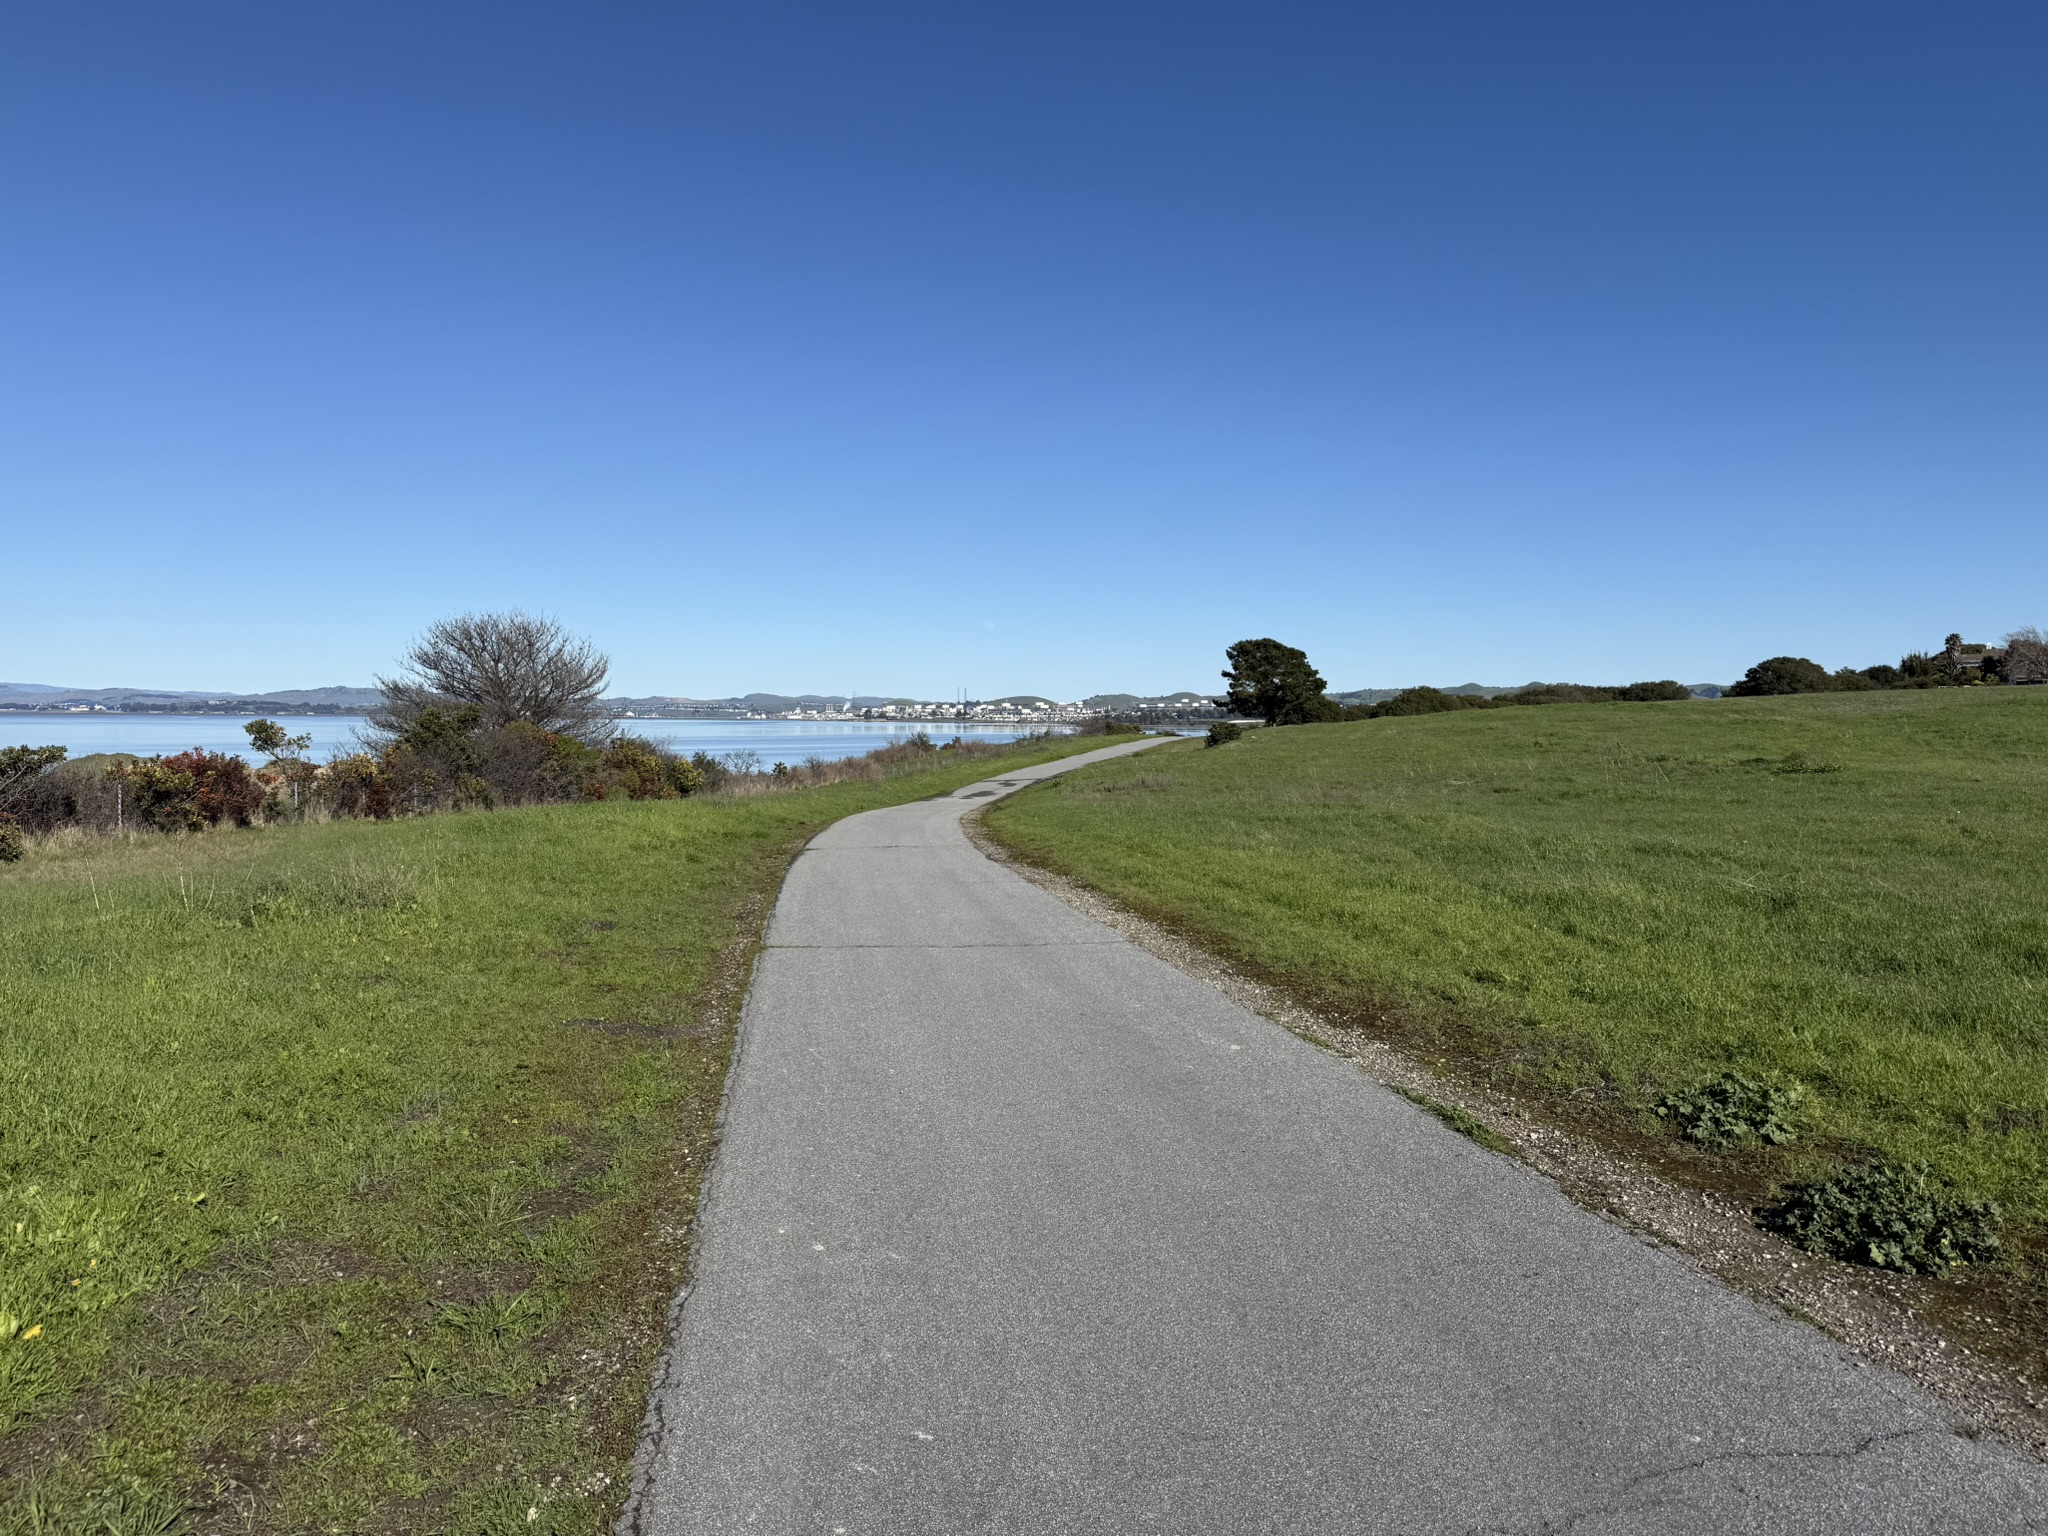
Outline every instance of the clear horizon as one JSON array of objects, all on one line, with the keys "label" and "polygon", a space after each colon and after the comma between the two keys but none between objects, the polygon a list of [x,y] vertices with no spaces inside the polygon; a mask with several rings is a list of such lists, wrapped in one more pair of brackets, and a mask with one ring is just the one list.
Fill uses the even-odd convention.
[{"label": "clear horizon", "polygon": [[256,693],[390,670],[415,634],[452,612],[513,607],[554,615],[612,655],[617,692],[725,698],[791,677],[804,689],[933,698],[1207,690],[1231,641],[1266,634],[1301,647],[1339,690],[1420,680],[1727,681],[1770,654],[1859,666],[2048,620],[2048,595],[2021,549],[2048,496],[2040,427],[2048,401],[2048,210],[2032,195],[2048,145],[2048,12],[2037,6],[1464,4],[1436,8],[1067,6],[1005,12],[910,4],[676,12],[637,6],[150,7],[86,2],[14,15],[0,73],[10,238],[0,252],[0,507],[13,565],[0,674],[30,680],[161,674]]}]

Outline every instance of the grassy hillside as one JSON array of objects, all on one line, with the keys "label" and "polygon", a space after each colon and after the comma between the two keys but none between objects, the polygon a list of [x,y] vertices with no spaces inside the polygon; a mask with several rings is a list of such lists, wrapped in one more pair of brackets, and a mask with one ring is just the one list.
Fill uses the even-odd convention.
[{"label": "grassy hillside", "polygon": [[599,1532],[615,1512],[715,1118],[749,927],[796,845],[840,815],[948,790],[1006,767],[1106,744],[1099,738],[904,778],[737,800],[603,804],[73,845],[0,872],[0,1532],[322,1531]]},{"label": "grassy hillside", "polygon": [[1759,1164],[1776,1176],[1830,1168],[1866,1149],[1928,1161],[2037,1229],[2048,1215],[2048,688],[1500,710],[1260,732],[1224,749],[1165,749],[1028,792],[990,814],[991,830],[1022,855],[1067,871],[1463,1074],[1647,1142],[1666,1131],[1646,1111],[1660,1092],[1728,1070],[1789,1072],[1817,1091],[1802,1143]]}]

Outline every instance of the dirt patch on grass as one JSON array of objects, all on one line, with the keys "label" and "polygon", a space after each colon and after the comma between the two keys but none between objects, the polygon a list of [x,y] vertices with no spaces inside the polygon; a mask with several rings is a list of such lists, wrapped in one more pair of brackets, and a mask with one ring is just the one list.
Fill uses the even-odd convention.
[{"label": "dirt patch on grass", "polygon": [[[1057,872],[1027,862],[989,836],[978,811],[962,819],[967,835],[981,852],[1244,1007],[1349,1060],[1465,1133],[1519,1158],[1554,1181],[1575,1202],[1655,1243],[1675,1247],[1725,1283],[1816,1325],[1866,1359],[1901,1372],[1962,1415],[1974,1430],[1993,1432],[2048,1460],[2048,1269],[2037,1236],[2022,1233],[2006,1263],[1939,1281],[1866,1269],[1809,1254],[1758,1228],[1750,1213],[1776,1183],[1775,1158],[1711,1158],[1637,1126],[1613,1087],[1541,1093],[1541,1072],[1516,1072],[1544,1059],[1539,1044],[1502,1049],[1499,1036],[1475,1030],[1464,1040],[1451,1016],[1420,1016],[1388,997],[1340,1013],[1216,953],[1212,948]],[[1511,1092],[1488,1082],[1505,1075],[1517,1084]]]}]

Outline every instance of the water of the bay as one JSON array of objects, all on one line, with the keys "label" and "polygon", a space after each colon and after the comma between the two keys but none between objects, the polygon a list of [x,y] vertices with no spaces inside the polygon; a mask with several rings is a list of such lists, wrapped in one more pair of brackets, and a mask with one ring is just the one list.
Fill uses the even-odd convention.
[{"label": "water of the bay", "polygon": [[[984,742],[1010,741],[1036,727],[856,721],[633,719],[622,727],[686,755],[701,751],[716,756],[752,752],[764,768],[779,760],[794,764],[811,757],[829,760],[858,756],[924,731],[937,743],[958,735]],[[169,754],[196,748],[253,757],[243,726],[250,717],[238,715],[0,712],[0,745],[64,745],[72,759],[98,753]],[[361,715],[279,716],[274,716],[290,735],[311,735],[310,759],[318,761],[357,750],[368,723]]]}]

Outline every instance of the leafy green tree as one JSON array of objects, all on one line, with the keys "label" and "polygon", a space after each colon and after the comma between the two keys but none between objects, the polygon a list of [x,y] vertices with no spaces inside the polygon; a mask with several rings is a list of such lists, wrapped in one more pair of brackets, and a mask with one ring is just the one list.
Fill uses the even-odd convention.
[{"label": "leafy green tree", "polygon": [[[303,754],[311,747],[311,733],[291,737],[277,721],[260,718],[246,723],[244,727],[252,748],[267,759],[269,778],[264,781],[274,786],[281,783],[287,789],[291,808],[298,808],[302,788],[309,786],[315,778],[314,769],[303,760]],[[281,809],[281,801],[271,807],[273,812]]]},{"label": "leafy green tree", "polygon": [[1729,696],[1742,697],[1770,696],[1832,691],[1837,686],[1825,669],[1809,659],[1801,657],[1781,656],[1767,659],[1750,668],[1743,679],[1728,690]]},{"label": "leafy green tree", "polygon": [[1221,674],[1229,686],[1224,705],[1235,713],[1258,716],[1272,726],[1337,719],[1338,707],[1325,696],[1326,682],[1310,664],[1304,652],[1269,638],[1243,640],[1227,648],[1228,669]]},{"label": "leafy green tree", "polygon": [[1902,656],[1897,670],[1900,678],[1899,687],[1925,688],[1945,685],[1950,675],[1946,656],[1932,656],[1923,652],[1913,652]]},{"label": "leafy green tree", "polygon": [[294,736],[288,735],[282,725],[275,721],[260,718],[246,723],[244,729],[254,750],[260,752],[273,763],[297,758],[310,748],[312,738],[310,733]]}]

